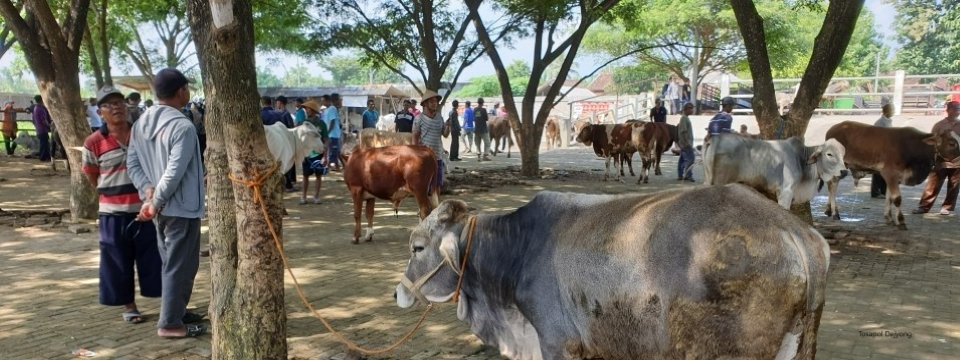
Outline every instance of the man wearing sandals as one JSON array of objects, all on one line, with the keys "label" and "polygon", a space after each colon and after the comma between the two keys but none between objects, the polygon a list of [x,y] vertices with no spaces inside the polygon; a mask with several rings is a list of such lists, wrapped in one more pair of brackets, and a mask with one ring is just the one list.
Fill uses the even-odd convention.
[{"label": "man wearing sandals", "polygon": [[169,68],[159,71],[154,78],[154,88],[159,104],[146,110],[134,126],[127,155],[128,172],[144,202],[137,218],[141,220],[153,220],[157,228],[158,247],[162,261],[162,280],[163,284],[160,315],[158,323],[158,336],[165,338],[193,337],[207,332],[204,325],[184,325],[193,322],[199,322],[203,317],[186,311],[193,289],[194,280],[199,267],[200,245],[200,221],[204,213],[204,189],[202,164],[196,127],[180,110],[190,101],[189,81],[179,70]]},{"label": "man wearing sandals", "polygon": [[142,323],[144,319],[135,302],[135,271],[140,284],[141,295],[150,298],[161,297],[162,286],[161,275],[162,262],[158,251],[155,227],[152,222],[137,222],[136,218],[142,204],[137,191],[126,171],[126,155],[132,125],[129,121],[128,107],[121,92],[112,86],[104,86],[98,93],[94,104],[95,110],[103,122],[102,126],[84,141],[82,153],[82,169],[90,182],[96,187],[99,194],[99,237],[100,253],[99,284],[99,302],[105,306],[124,306],[123,319],[130,323]]}]

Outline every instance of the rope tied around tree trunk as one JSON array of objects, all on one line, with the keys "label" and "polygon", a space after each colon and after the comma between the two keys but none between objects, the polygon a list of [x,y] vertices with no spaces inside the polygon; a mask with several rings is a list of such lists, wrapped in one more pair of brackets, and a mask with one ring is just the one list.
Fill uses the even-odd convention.
[{"label": "rope tied around tree trunk", "polygon": [[241,184],[252,189],[254,204],[259,204],[263,217],[267,224],[283,263],[285,269],[290,276],[294,283],[297,294],[304,304],[336,339],[352,350],[369,355],[382,354],[393,350],[408,340],[419,328],[433,307],[433,303],[429,303],[414,328],[399,340],[387,347],[378,349],[368,349],[361,347],[336,330],[332,326],[310,303],[305,296],[301,287],[289,264],[284,252],[278,235],[266,209],[262,196],[261,188],[265,180],[278,169],[279,161],[275,163],[270,169],[261,175],[257,169],[253,169],[254,180],[243,180],[228,174],[229,179],[235,183]]}]

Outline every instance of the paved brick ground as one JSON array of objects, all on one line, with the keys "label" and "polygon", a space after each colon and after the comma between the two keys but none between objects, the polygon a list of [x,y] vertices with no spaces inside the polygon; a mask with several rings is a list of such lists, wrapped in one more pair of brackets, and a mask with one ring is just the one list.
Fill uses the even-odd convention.
[{"label": "paved brick ground", "polygon": [[[960,353],[960,259],[960,222],[955,215],[907,215],[908,232],[886,227],[881,218],[883,202],[867,195],[868,180],[855,190],[848,181],[841,186],[844,221],[836,222],[817,215],[817,227],[825,234],[841,238],[833,245],[826,306],[821,322],[818,353],[822,359],[953,359]],[[157,300],[138,298],[139,308],[149,316],[147,323],[132,326],[121,321],[119,309],[100,306],[97,302],[98,245],[95,234],[72,235],[61,228],[0,228],[0,347],[0,359],[68,359],[73,349],[90,348],[106,359],[209,359],[209,334],[198,339],[158,340],[153,325],[158,308]],[[391,294],[405,265],[408,230],[417,223],[414,203],[406,202],[397,217],[381,203],[374,221],[378,231],[373,244],[349,245],[352,228],[352,206],[335,174],[324,184],[324,205],[297,206],[294,194],[286,197],[291,216],[285,219],[286,251],[311,303],[341,331],[364,346],[382,347],[405,333],[420,315],[421,309],[398,309]],[[440,305],[413,339],[388,355],[373,358],[418,359],[500,359],[496,352],[485,348],[456,317],[454,305]],[[484,211],[508,211],[525,203],[536,191],[547,189],[592,193],[644,192],[684,185],[673,181],[676,157],[664,156],[666,177],[654,177],[648,185],[636,185],[630,176],[625,184],[588,181],[533,180],[484,193],[455,196]],[[65,180],[49,176],[38,183],[27,162],[15,161],[1,165],[0,208],[58,208],[65,200]],[[287,278],[288,341],[291,359],[343,359],[346,351],[301,304]],[[595,170],[604,167],[587,149],[573,148],[544,153],[541,166],[570,170]],[[209,261],[203,258],[191,306],[204,313],[209,303]],[[519,160],[499,157],[492,163],[463,162],[455,165],[472,170],[519,164]],[[921,189],[904,187],[906,211],[913,209]],[[34,190],[55,196],[23,196],[24,181],[32,181]],[[815,214],[822,212],[823,196],[815,199]],[[865,336],[867,331],[881,336]]]}]

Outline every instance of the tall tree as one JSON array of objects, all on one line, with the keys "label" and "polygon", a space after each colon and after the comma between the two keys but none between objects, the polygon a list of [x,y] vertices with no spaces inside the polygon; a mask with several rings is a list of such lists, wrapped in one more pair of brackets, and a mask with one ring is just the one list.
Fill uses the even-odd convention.
[{"label": "tall tree", "polygon": [[[465,68],[471,65],[483,54],[480,42],[469,34],[470,15],[455,8],[448,1],[422,0],[373,0],[369,1],[353,0],[320,0],[321,8],[331,8],[339,11],[324,12],[327,16],[327,24],[317,29],[313,38],[319,44],[323,44],[326,49],[345,48],[359,49],[364,63],[382,66],[403,77],[419,94],[428,89],[454,88]],[[491,42],[496,43],[510,34],[515,25],[507,23],[497,31],[492,29]],[[405,71],[408,66],[418,75],[411,77]]]},{"label": "tall tree", "polygon": [[[282,230],[280,177],[267,171],[276,164],[267,150],[265,133],[258,117],[257,93],[256,76],[252,0],[187,0],[190,27],[198,45],[197,50],[205,88],[209,101],[206,115],[210,140],[207,156],[209,186],[211,263],[212,288],[210,313],[213,330],[212,359],[285,359],[287,355],[283,264],[266,220],[271,222],[278,233]],[[259,175],[268,174],[266,183],[261,186],[262,200],[269,213],[267,219],[252,196],[255,192],[243,184],[233,183],[227,177],[231,174],[238,179],[255,180]]]},{"label": "tall tree", "polygon": [[885,0],[897,10],[893,26],[896,31],[897,40],[902,46],[898,49],[895,61],[898,67],[910,73],[919,74],[952,74],[960,72],[960,59],[956,56],[960,51],[960,0]]},{"label": "tall tree", "polygon": [[[192,39],[187,21],[184,1],[174,0],[156,0],[152,1],[119,1],[114,4],[113,10],[125,27],[132,30],[132,36],[124,42],[118,44],[121,59],[133,64],[142,76],[152,83],[153,75],[157,70],[168,67],[180,68],[186,70],[195,66],[192,52],[188,52],[192,46]],[[155,37],[158,41],[150,41],[149,35]]]},{"label": "tall tree", "polygon": [[94,75],[97,89],[107,85],[113,85],[112,72],[112,48],[122,36],[133,32],[119,28],[115,17],[108,17],[108,0],[95,0],[92,4],[88,21],[88,25],[84,32],[84,42],[87,52],[81,55],[84,65],[89,65],[89,71]]},{"label": "tall tree", "polygon": [[[528,83],[523,93],[523,100],[520,107],[516,103],[508,72],[486,22],[478,13],[483,0],[466,0],[475,29],[495,70],[500,83],[503,99],[511,126],[516,134],[521,153],[521,174],[525,176],[536,176],[539,172],[539,148],[545,122],[552,108],[562,99],[561,90],[588,29],[611,9],[620,0],[553,0],[545,1],[523,0],[500,0],[497,4],[505,9],[514,23],[532,24],[530,31],[535,39]],[[534,111],[535,99],[543,75],[549,66],[558,60],[561,64],[556,76],[551,80],[539,111]],[[571,28],[566,31],[563,27],[569,24]]]},{"label": "tall tree", "polygon": [[[0,13],[15,35],[37,81],[37,85],[65,146],[69,148],[81,146],[89,130],[81,100],[79,78],[79,55],[89,8],[90,0],[70,0],[68,9],[64,13],[62,22],[58,22],[49,2],[41,0],[25,0],[25,17],[21,15],[19,9],[9,0],[0,0]],[[76,151],[67,151],[71,168],[70,205],[72,217],[92,219],[97,217],[97,194],[81,171],[81,154]]]},{"label": "tall tree", "polygon": [[[763,137],[770,139],[782,139],[794,136],[803,138],[813,112],[819,106],[822,96],[841,61],[855,29],[864,0],[836,1],[829,2],[824,21],[813,47],[812,55],[804,73],[791,109],[782,120],[776,99],[771,68],[764,35],[764,20],[757,11],[753,1],[749,0],[731,0],[747,51],[750,70],[752,75],[754,92],[752,108],[757,120]],[[794,213],[812,222],[809,203],[793,207]],[[805,3],[809,6],[821,6],[817,1]]]},{"label": "tall tree", "polygon": [[[0,58],[2,58],[7,52],[13,48],[14,44],[16,44],[16,37],[11,28],[7,24],[5,20],[0,27]],[[14,6],[17,10],[18,14],[21,13],[21,9],[23,8],[23,4],[22,0],[14,0]]]}]

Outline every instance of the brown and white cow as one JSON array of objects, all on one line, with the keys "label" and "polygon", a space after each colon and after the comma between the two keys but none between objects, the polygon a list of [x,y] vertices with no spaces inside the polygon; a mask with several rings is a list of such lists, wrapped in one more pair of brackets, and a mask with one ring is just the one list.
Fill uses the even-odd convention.
[{"label": "brown and white cow", "polygon": [[560,122],[558,118],[554,116],[551,116],[547,118],[545,125],[545,130],[547,150],[559,147],[561,143]]},{"label": "brown and white cow", "polygon": [[621,159],[627,159],[630,170],[631,176],[635,175],[632,168],[632,164],[629,160],[637,150],[631,140],[631,131],[632,121],[624,124],[600,124],[598,125],[590,124],[583,126],[577,136],[577,140],[581,143],[587,146],[593,146],[595,153],[606,160],[606,170],[603,181],[609,180],[609,170],[611,159],[614,163],[615,170],[617,177],[617,181],[622,181],[623,172]]},{"label": "brown and white cow", "polygon": [[498,152],[503,152],[500,145],[506,145],[507,158],[511,158],[513,142],[511,133],[512,133],[509,121],[506,117],[494,116],[496,117],[491,117],[487,124],[491,140],[493,144],[492,155],[496,156]]},{"label": "brown and white cow", "polygon": [[649,169],[655,165],[655,175],[662,175],[662,171],[660,166],[662,154],[670,149],[677,137],[677,130],[676,126],[663,123],[659,123],[638,121],[631,124],[631,140],[639,153],[642,161],[642,166],[641,175],[638,179],[638,182],[648,183],[649,175]]},{"label": "brown and white cow", "polygon": [[[934,165],[936,157],[950,160],[960,157],[960,136],[953,131],[937,135],[923,132],[911,127],[881,127],[850,121],[845,121],[831,127],[826,134],[825,139],[835,139],[845,147],[846,151],[844,158],[847,168],[858,178],[870,173],[879,173],[887,183],[884,215],[889,224],[897,226],[902,230],[907,230],[901,209],[902,199],[899,188],[900,184],[914,186],[923,183]],[[835,178],[828,182],[829,198],[825,214],[839,220],[839,210],[835,199],[839,178]]]},{"label": "brown and white cow", "polygon": [[344,165],[343,178],[354,202],[354,211],[355,227],[353,244],[358,244],[360,237],[360,216],[363,204],[366,203],[367,226],[364,241],[371,241],[374,233],[372,224],[375,202],[377,198],[391,201],[396,213],[402,200],[412,195],[417,201],[420,219],[426,218],[438,203],[439,188],[435,182],[437,167],[437,161],[433,151],[428,147],[409,145],[358,149],[348,155],[340,154]]}]

